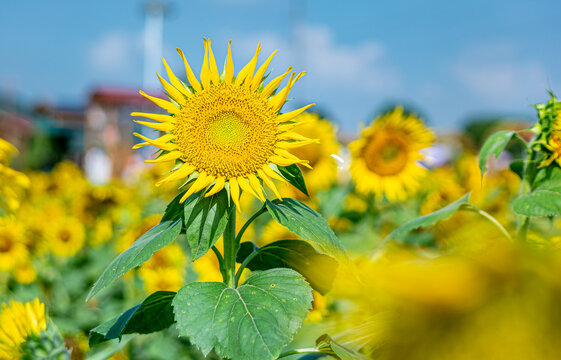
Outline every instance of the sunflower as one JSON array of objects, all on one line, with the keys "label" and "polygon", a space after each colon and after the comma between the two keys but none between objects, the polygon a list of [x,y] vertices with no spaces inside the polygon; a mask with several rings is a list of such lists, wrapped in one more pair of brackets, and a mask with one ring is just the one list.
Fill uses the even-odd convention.
[{"label": "sunflower", "polygon": [[69,257],[74,255],[83,247],[85,239],[85,232],[84,227],[78,219],[71,217],[67,217],[61,219],[54,224],[49,235],[49,244],[52,252],[56,255],[62,257]]},{"label": "sunflower", "polygon": [[[234,203],[239,210],[240,192],[247,192],[265,202],[261,180],[280,198],[272,179],[285,181],[276,170],[276,166],[287,166],[293,164],[308,166],[308,161],[299,159],[288,151],[315,141],[292,131],[298,124],[296,117],[314,104],[282,114],[280,112],[292,87],[305,73],[294,74],[291,67],[283,74],[264,84],[265,74],[275,52],[255,71],[261,47],[259,43],[254,57],[235,76],[230,43],[222,75],[218,71],[210,40],[204,39],[205,54],[199,81],[195,76],[182,51],[177,49],[184,62],[189,86],[179,80],[163,59],[169,82],[157,75],[171,101],[141,93],[170,114],[135,113],[130,114],[151,119],[158,122],[135,121],[140,124],[166,133],[157,139],[150,139],[138,133],[133,134],[145,141],[132,147],[137,148],[153,144],[162,151],[158,158],[147,162],[177,161],[174,169],[159,181],[156,186],[180,179],[193,184],[180,201],[185,201],[191,194],[206,189],[206,196],[213,195],[227,187]],[[278,87],[290,72],[291,74],[285,88]]]},{"label": "sunflower", "polygon": [[559,165],[561,165],[561,130],[555,130],[552,131],[549,137],[547,144],[544,144],[545,148],[551,152],[550,156],[539,165],[539,169],[543,167],[548,166],[555,161]]},{"label": "sunflower", "polygon": [[0,271],[11,271],[19,265],[27,260],[29,255],[23,240],[21,228],[17,222],[9,219],[0,219]]},{"label": "sunflower", "polygon": [[364,194],[373,194],[379,198],[384,194],[389,201],[400,201],[404,200],[418,189],[420,182],[427,170],[418,164],[422,157],[420,150],[431,146],[434,139],[433,133],[423,125],[420,119],[413,115],[404,113],[401,107],[397,108],[377,118],[368,128],[364,129],[360,138],[349,145],[353,160],[350,167],[351,174],[356,186],[357,191]]},{"label": "sunflower", "polygon": [[8,164],[13,154],[17,154],[17,149],[8,142],[0,138],[0,211],[9,212],[13,212],[19,208],[24,189],[29,188],[30,184],[29,178],[24,174],[14,170],[8,166]]},{"label": "sunflower", "polygon": [[33,302],[21,303],[12,301],[10,305],[2,304],[0,311],[0,359],[13,359],[20,358],[21,352],[21,346],[29,337],[37,335],[47,327],[45,309],[45,305],[36,298]]},{"label": "sunflower", "polygon": [[158,291],[178,291],[183,285],[183,280],[182,269],[170,267],[164,267],[155,269],[147,268],[142,268],[139,272],[140,277],[144,282],[145,291],[148,293],[152,293]]},{"label": "sunflower", "polygon": [[307,187],[312,191],[327,189],[336,182],[338,169],[336,160],[332,156],[333,154],[338,155],[340,146],[335,135],[335,130],[331,123],[315,114],[309,113],[302,113],[296,120],[302,124],[298,129],[299,133],[304,136],[310,138],[316,138],[320,141],[293,150],[293,154],[299,158],[308,160],[312,169],[303,169]]}]

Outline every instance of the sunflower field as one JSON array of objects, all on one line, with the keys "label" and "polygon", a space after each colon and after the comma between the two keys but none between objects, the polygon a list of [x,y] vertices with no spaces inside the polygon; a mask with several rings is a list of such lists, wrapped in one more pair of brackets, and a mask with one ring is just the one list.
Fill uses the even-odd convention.
[{"label": "sunflower field", "polygon": [[282,109],[305,72],[268,70],[275,53],[260,61],[261,44],[245,67],[235,69],[229,43],[223,68],[218,68],[209,39],[204,39],[204,58],[200,76],[196,77],[184,52],[177,50],[184,69],[172,69],[164,59],[165,75],[158,75],[164,95],[141,94],[160,108],[154,112],[133,111],[129,119],[140,126],[134,151],[151,150],[141,172],[96,185],[74,162],[60,161],[48,172],[11,167],[19,152],[8,140],[0,140],[0,359],[133,359],[137,360],[202,359],[260,360],[289,359],[561,359],[561,281],[557,270],[561,271],[561,103],[552,92],[535,106],[535,122],[521,128],[498,124],[478,140],[465,133],[446,162],[432,160],[430,151],[446,141],[413,112],[400,105],[375,115],[356,138],[342,138],[331,121],[314,111],[313,103],[288,112]]}]

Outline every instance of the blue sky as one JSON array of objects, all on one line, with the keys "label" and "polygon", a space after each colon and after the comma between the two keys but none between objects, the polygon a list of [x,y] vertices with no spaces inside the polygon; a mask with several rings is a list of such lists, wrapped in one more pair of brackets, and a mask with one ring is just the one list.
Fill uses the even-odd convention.
[{"label": "blue sky", "polygon": [[[272,65],[273,76],[283,72],[289,64],[309,73],[296,85],[291,106],[314,102],[346,132],[355,133],[360,123],[367,123],[375,112],[387,103],[397,102],[413,105],[436,130],[445,131],[459,127],[467,116],[479,114],[496,114],[531,117],[534,113],[529,105],[546,99],[546,88],[561,93],[561,21],[561,1],[506,1],[476,0],[459,2],[446,0],[424,1],[304,1],[226,0],[186,1],[174,0],[164,24],[164,55],[178,74],[183,72],[175,47],[182,48],[195,69],[200,67],[203,53],[202,37],[211,37],[219,66],[223,63],[227,41],[232,40],[234,57],[238,70],[251,57],[258,41],[263,42],[263,58],[276,48],[280,50]],[[89,90],[99,85],[111,85],[137,89],[142,87],[143,63],[142,39],[144,23],[141,0],[62,1],[18,1],[4,2],[0,16],[0,89],[29,102],[46,100],[65,105],[84,104]]]}]

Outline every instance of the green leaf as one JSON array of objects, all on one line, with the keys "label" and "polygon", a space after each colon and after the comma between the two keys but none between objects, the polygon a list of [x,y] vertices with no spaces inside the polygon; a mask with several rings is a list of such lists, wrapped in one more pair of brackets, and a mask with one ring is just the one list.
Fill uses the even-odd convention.
[{"label": "green leaf", "polygon": [[134,268],[139,266],[151,258],[153,253],[169,244],[177,238],[181,230],[182,224],[181,218],[175,221],[167,221],[160,223],[136,240],[131,247],[121,254],[108,266],[100,277],[93,286],[88,295],[86,301],[88,301],[102,289],[119,277]]},{"label": "green leaf", "polygon": [[243,284],[235,289],[218,282],[193,282],[180,289],[173,303],[178,329],[181,336],[187,336],[206,356],[213,348],[220,356],[231,359],[258,360],[276,360],[282,349],[289,343],[311,307],[312,296],[311,289],[300,274],[290,269],[273,269],[255,273]]},{"label": "green leaf", "polygon": [[327,334],[322,334],[316,341],[316,345],[317,349],[324,351],[322,352],[331,353],[335,357],[341,360],[365,360],[369,358],[340,344],[334,340]]},{"label": "green leaf", "polygon": [[537,190],[527,194],[523,194],[515,199],[512,204],[514,212],[520,215],[531,217],[543,217],[548,216],[561,215],[561,193],[548,190]]},{"label": "green leaf", "polygon": [[277,199],[271,201],[267,200],[266,205],[269,212],[276,221],[290,230],[302,238],[310,241],[316,244],[321,251],[333,256],[340,261],[348,258],[339,240],[329,226],[326,220],[319,214],[304,204],[297,200],[289,198],[285,198],[281,201]]},{"label": "green leaf", "polygon": [[430,214],[410,220],[392,232],[387,238],[399,238],[408,232],[412,230],[416,229],[420,227],[425,227],[433,225],[439,221],[448,219],[462,207],[468,205],[470,201],[468,201],[470,193],[468,193],[461,198],[434,212]]},{"label": "green leaf", "polygon": [[174,319],[172,303],[176,293],[167,291],[159,291],[152,294],[141,303],[129,309],[122,314],[102,324],[90,331],[89,343],[90,347],[109,340],[118,338],[120,339],[122,335],[136,333],[143,334],[147,334],[160,331],[166,329],[174,323]]},{"label": "green leaf", "polygon": [[188,200],[192,200],[198,198],[193,196],[192,196],[187,199],[185,203],[182,204],[180,203],[180,199],[182,198],[186,191],[183,191],[172,200],[167,206],[163,216],[162,217],[161,222],[170,221],[174,221],[178,219],[182,219],[184,214],[184,210],[185,204],[191,202]]},{"label": "green leaf", "polygon": [[310,197],[304,179],[303,175],[300,169],[296,164],[293,164],[288,166],[282,167],[284,166],[277,166],[278,171],[282,177],[288,181],[288,182],[299,190],[307,196]]},{"label": "green leaf", "polygon": [[265,270],[277,268],[290,268],[298,272],[303,275],[312,288],[323,295],[331,289],[335,277],[338,264],[332,257],[318,253],[310,244],[305,241],[299,240],[281,240],[269,244],[261,248],[256,248],[254,244],[250,242],[241,243],[237,258],[237,262],[241,263],[254,252],[257,252],[246,266],[251,270]]},{"label": "green leaf", "polygon": [[481,170],[481,174],[482,176],[487,169],[485,166],[490,156],[494,154],[497,159],[504,150],[509,142],[516,133],[513,131],[498,131],[487,138],[480,151],[479,156],[479,167]]},{"label": "green leaf", "polygon": [[186,205],[184,211],[186,231],[187,239],[191,248],[191,252],[192,260],[194,261],[204,255],[215,243],[225,230],[228,218],[228,199],[225,189],[218,193],[209,197],[205,197],[201,194],[198,201],[193,201]]},{"label": "green leaf", "polygon": [[561,168],[555,166],[553,167],[547,167],[540,169],[536,175],[534,182],[535,186],[535,190],[548,190],[556,192],[561,192]]}]

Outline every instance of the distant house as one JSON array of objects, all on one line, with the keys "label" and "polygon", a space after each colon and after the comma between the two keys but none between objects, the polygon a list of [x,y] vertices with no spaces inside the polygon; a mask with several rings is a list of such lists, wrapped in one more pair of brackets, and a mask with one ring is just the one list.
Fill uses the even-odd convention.
[{"label": "distant house", "polygon": [[[88,177],[95,182],[103,183],[113,177],[123,177],[143,160],[149,157],[156,149],[152,147],[148,147],[133,152],[132,146],[140,140],[133,137],[132,132],[138,132],[148,136],[155,137],[152,132],[146,133],[146,127],[134,123],[130,113],[135,111],[142,112],[160,112],[159,108],[150,101],[143,97],[135,90],[128,90],[120,88],[99,88],[92,92],[85,113],[84,142],[84,168]],[[158,96],[162,93],[151,95]]]}]

